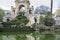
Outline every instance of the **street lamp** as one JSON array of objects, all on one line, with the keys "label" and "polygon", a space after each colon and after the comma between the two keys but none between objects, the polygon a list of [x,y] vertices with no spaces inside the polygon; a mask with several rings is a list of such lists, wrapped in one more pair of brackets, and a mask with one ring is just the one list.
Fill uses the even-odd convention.
[{"label": "street lamp", "polygon": [[53,4],[53,0],[51,0],[51,13],[52,15]]}]

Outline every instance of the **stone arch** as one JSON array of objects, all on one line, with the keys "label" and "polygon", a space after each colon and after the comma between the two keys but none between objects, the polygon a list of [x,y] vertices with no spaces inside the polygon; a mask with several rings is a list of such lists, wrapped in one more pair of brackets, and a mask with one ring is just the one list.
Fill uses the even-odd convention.
[{"label": "stone arch", "polygon": [[[18,5],[18,10],[17,13],[22,12],[22,15],[25,15],[25,12],[26,12],[26,4],[22,3]],[[21,11],[21,8],[23,8],[24,7],[24,10],[23,11]],[[24,10],[25,10],[25,11]],[[24,12],[23,12],[24,11]]]},{"label": "stone arch", "polygon": [[21,8],[26,6],[22,4],[20,5],[19,6],[19,12]]},{"label": "stone arch", "polygon": [[29,6],[27,3],[19,3],[17,7],[16,8],[15,14],[18,15],[18,14],[21,10],[22,13],[21,8],[23,9],[25,10],[23,10],[25,14],[23,15],[28,15],[26,13],[30,14],[29,13],[29,8],[28,10]]}]

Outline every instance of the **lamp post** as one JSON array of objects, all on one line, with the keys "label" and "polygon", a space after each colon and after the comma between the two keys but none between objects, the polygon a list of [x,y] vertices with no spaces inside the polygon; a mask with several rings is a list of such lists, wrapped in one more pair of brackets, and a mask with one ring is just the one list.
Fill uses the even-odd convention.
[{"label": "lamp post", "polygon": [[[51,0],[51,16],[52,18],[52,14],[53,6],[53,0]],[[53,27],[53,34],[54,32],[54,25]]]},{"label": "lamp post", "polygon": [[51,16],[52,14],[53,4],[53,0],[51,0]]}]

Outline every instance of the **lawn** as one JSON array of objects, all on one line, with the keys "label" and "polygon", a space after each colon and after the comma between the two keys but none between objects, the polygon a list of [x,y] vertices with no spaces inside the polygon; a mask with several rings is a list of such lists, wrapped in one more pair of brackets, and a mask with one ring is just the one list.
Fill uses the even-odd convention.
[{"label": "lawn", "polygon": [[[5,39],[4,39],[5,40],[5,39],[14,40],[15,39],[15,40],[26,40],[33,37],[34,39],[38,39],[39,38],[39,40],[55,40],[56,39],[56,35],[55,34],[40,34],[40,33],[36,33],[31,31],[21,31],[21,32],[0,32],[0,40],[3,40],[2,37],[4,38],[5,37]],[[28,36],[29,38],[27,38],[27,36],[26,35],[30,35]],[[58,37],[58,36],[57,37]],[[60,37],[59,37],[60,38]],[[14,39],[13,38],[14,38]]]}]

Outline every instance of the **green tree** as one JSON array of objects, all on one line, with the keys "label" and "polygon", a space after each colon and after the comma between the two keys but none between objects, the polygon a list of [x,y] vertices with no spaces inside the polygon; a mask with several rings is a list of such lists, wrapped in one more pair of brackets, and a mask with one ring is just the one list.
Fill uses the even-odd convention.
[{"label": "green tree", "polygon": [[0,20],[1,22],[3,17],[4,11],[3,9],[2,9],[0,9]]},{"label": "green tree", "polygon": [[48,11],[46,15],[48,17],[52,17],[52,16],[51,12]]},{"label": "green tree", "polygon": [[51,12],[47,12],[46,16],[45,17],[41,16],[40,17],[40,23],[45,25],[48,26],[54,26],[52,25],[56,22],[55,21],[51,16]]},{"label": "green tree", "polygon": [[13,20],[3,23],[5,25],[20,25],[21,24],[26,25],[29,21],[26,16],[23,15],[23,12],[20,12],[17,17]]},{"label": "green tree", "polygon": [[43,24],[44,24],[44,17],[42,16],[41,15],[39,20],[41,21],[38,23]]},{"label": "green tree", "polygon": [[[23,16],[22,13],[19,13],[15,19],[7,22],[4,22],[2,23],[4,27],[4,31],[9,31],[7,32],[14,31],[18,31],[28,29],[29,30],[27,27],[26,29],[25,26],[29,21],[26,16]],[[13,28],[10,28],[11,26],[12,25],[17,25]],[[21,38],[16,38],[19,40]],[[20,27],[24,27],[23,29]],[[19,37],[19,36],[18,35],[18,37]]]},{"label": "green tree", "polygon": [[51,12],[48,12],[44,19],[44,25],[49,26],[53,26],[55,24],[55,20],[52,18],[52,16]]},{"label": "green tree", "polygon": [[20,24],[23,23],[24,23],[25,26],[28,22],[29,21],[25,15],[24,17],[24,12],[20,12],[18,16],[16,18],[19,22],[20,20]]},{"label": "green tree", "polygon": [[54,19],[50,17],[46,16],[44,19],[44,25],[49,26],[53,26],[54,22]]}]

